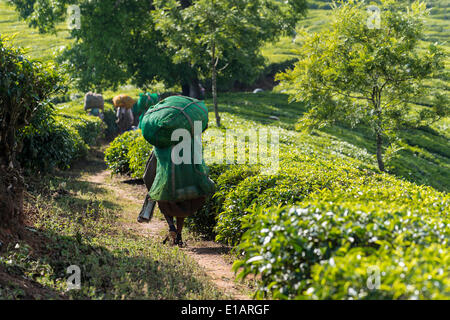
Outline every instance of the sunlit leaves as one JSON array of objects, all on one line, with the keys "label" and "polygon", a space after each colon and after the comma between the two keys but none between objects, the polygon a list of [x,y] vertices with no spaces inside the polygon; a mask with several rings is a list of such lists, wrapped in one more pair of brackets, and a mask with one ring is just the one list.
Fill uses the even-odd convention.
[{"label": "sunlit leaves", "polygon": [[401,129],[427,124],[438,119],[445,112],[440,108],[432,107],[411,117],[410,105],[426,94],[431,95],[423,80],[436,75],[443,69],[443,53],[439,46],[433,44],[423,53],[419,49],[419,40],[423,39],[424,25],[423,20],[427,13],[424,4],[414,3],[409,11],[404,3],[381,1],[381,21],[380,28],[368,28],[367,21],[366,3],[362,1],[343,1],[334,6],[333,15],[334,19],[327,30],[312,34],[303,33],[300,41],[302,45],[298,52],[299,59],[295,68],[277,76],[281,83],[281,87],[289,91],[295,100],[307,103],[310,107],[309,111],[299,123],[299,127],[310,126],[318,126],[338,121],[348,123],[353,126],[363,123],[369,125],[376,135],[393,136]]}]

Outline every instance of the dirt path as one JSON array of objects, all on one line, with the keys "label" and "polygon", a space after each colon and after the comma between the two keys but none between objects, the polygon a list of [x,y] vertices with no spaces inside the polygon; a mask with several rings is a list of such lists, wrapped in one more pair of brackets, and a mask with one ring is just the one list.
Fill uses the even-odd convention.
[{"label": "dirt path", "polygon": [[[137,232],[156,241],[162,242],[167,233],[168,227],[158,210],[150,223],[146,224],[141,224],[136,221],[137,216],[145,196],[146,190],[144,186],[132,183],[124,179],[116,178],[112,178],[109,170],[103,170],[98,173],[87,175],[85,180],[98,185],[115,193],[120,201],[127,204],[124,208],[123,216],[121,218],[121,223],[124,228]],[[234,299],[238,300],[251,299],[248,294],[249,288],[244,284],[233,281],[235,278],[234,273],[231,269],[231,263],[225,260],[225,255],[230,249],[212,241],[200,241],[192,238],[192,236],[184,234],[187,243],[187,247],[181,249],[188,255],[194,259],[205,271],[215,285],[227,295]]]}]

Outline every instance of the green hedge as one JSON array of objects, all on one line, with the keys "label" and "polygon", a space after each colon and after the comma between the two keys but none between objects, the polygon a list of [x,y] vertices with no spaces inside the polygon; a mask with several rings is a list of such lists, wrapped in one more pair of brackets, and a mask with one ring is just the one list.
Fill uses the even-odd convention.
[{"label": "green hedge", "polygon": [[[394,298],[434,297],[442,296],[450,284],[448,267],[449,257],[450,218],[448,212],[450,197],[446,195],[439,195],[431,202],[428,213],[418,201],[415,205],[386,206],[387,202],[382,202],[363,205],[352,202],[343,202],[339,204],[317,200],[294,208],[287,207],[267,209],[255,208],[247,218],[244,225],[249,229],[244,235],[238,249],[245,253],[245,257],[234,264],[236,270],[242,267],[240,278],[252,273],[261,277],[261,284],[258,290],[258,296],[263,297],[269,294],[276,298],[301,298],[305,296],[322,299],[339,298]],[[405,270],[404,276],[394,280],[392,273],[388,277],[383,274],[380,280],[383,285],[377,292],[369,292],[364,277],[368,277],[367,270],[358,270],[360,264],[379,266],[381,272],[399,273],[394,261],[402,261],[418,270]],[[441,253],[424,255],[421,259],[422,266],[415,260],[422,249],[433,244],[440,247]],[[442,272],[447,275],[447,281],[438,285],[433,284],[426,290],[419,285],[424,276],[432,276],[426,280],[431,282],[442,280]],[[401,288],[388,286],[385,278],[402,284]],[[353,255],[356,249],[364,259],[360,261]],[[406,291],[402,290],[408,285],[412,285],[418,290]],[[427,270],[430,266],[435,266],[435,269]],[[420,273],[421,268],[426,272]]]},{"label": "green hedge", "polygon": [[143,176],[146,162],[148,159],[152,151],[152,146],[144,139],[139,129],[134,131],[128,131],[115,138],[105,152],[105,160],[109,168],[113,174],[128,174],[134,177],[139,178]]},{"label": "green hedge", "polygon": [[101,137],[107,126],[97,117],[90,116],[86,115],[76,115],[62,114],[58,114],[56,117],[57,122],[61,123],[64,127],[75,129],[84,142],[88,145],[92,145],[96,144],[99,137]]},{"label": "green hedge", "polygon": [[234,165],[230,166],[222,164],[209,166],[210,172],[209,171],[210,177],[216,184],[216,192],[196,214],[187,218],[185,224],[190,230],[207,239],[215,239],[217,235],[215,228],[219,214],[222,209],[224,202],[228,193],[232,190],[244,179],[257,173],[258,172],[257,168],[242,166],[238,166]]},{"label": "green hedge", "polygon": [[17,157],[23,168],[31,172],[37,170],[43,173],[48,172],[56,168],[65,169],[69,167],[73,161],[86,155],[90,145],[95,144],[97,140],[101,135],[104,129],[104,124],[99,118],[87,116],[79,116],[59,114],[55,114],[52,108],[48,108],[43,110],[33,118],[32,123],[23,129],[18,134],[22,144],[22,149]]},{"label": "green hedge", "polygon": [[[206,237],[235,246],[242,259],[235,267],[245,274],[254,273],[260,281],[258,296],[272,296],[278,298],[320,299],[324,298],[363,299],[385,298],[406,299],[444,297],[448,291],[448,282],[443,282],[442,271],[448,279],[449,273],[448,267],[449,216],[449,196],[443,187],[441,192],[431,187],[423,186],[405,180],[414,180],[414,175],[403,175],[407,179],[377,171],[375,157],[365,145],[370,143],[364,136],[349,130],[344,135],[353,139],[340,139],[339,132],[314,131],[310,134],[292,131],[289,122],[293,112],[278,95],[268,94],[253,95],[237,94],[221,99],[223,124],[235,130],[253,128],[272,129],[276,125],[280,131],[280,170],[272,175],[261,174],[259,165],[211,164],[206,153],[205,160],[210,169],[210,175],[216,184],[216,192],[199,212],[187,219],[186,224],[192,230]],[[376,292],[366,288],[363,282],[350,286],[351,278],[361,282],[365,275],[360,271],[376,260],[374,265],[384,269],[381,281],[381,289]],[[129,148],[133,144],[142,148],[145,144],[138,133],[124,146],[114,146],[115,154],[124,147],[123,157],[116,156],[117,162],[111,161],[111,169],[122,160],[124,165],[130,166]],[[418,257],[420,251],[432,245],[443,250],[434,262],[430,256]],[[402,260],[406,264],[420,263],[417,267],[406,272],[403,277],[395,263]],[[416,158],[406,153],[404,166],[414,170],[415,159],[427,160],[422,154]],[[221,131],[211,125],[203,136],[204,147],[208,146],[208,138]],[[443,157],[439,171],[443,180],[447,174],[447,159]],[[267,116],[277,114],[281,120],[275,123]],[[136,167],[131,172],[143,167],[145,156]],[[421,171],[431,172],[428,167],[421,167]],[[395,161],[390,165],[399,169]],[[348,257],[349,265],[343,267]],[[434,283],[424,278],[430,276]],[[417,144],[424,148],[425,144],[421,142]]]},{"label": "green hedge", "polygon": [[[312,274],[309,288],[305,290],[301,298],[320,299],[412,299],[450,299],[450,280],[448,269],[450,262],[450,253],[447,245],[432,244],[425,246],[400,247],[394,250],[382,249],[370,254],[359,248],[352,249],[344,255],[337,256],[314,266],[312,270]],[[377,274],[380,276],[378,285],[376,278]]]}]

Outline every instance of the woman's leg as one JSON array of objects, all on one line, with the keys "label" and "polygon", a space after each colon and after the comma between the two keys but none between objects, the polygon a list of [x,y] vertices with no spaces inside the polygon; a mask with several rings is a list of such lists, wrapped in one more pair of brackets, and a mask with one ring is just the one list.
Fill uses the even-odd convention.
[{"label": "woman's leg", "polygon": [[182,236],[182,231],[184,224],[185,217],[178,217],[176,218],[177,228],[177,233],[176,244],[179,244],[177,245],[181,246],[183,245]]},{"label": "woman's leg", "polygon": [[[177,229],[175,226],[173,217],[165,214],[163,214],[169,226],[169,234],[175,244],[176,244],[177,234]],[[163,242],[164,244],[168,240],[168,236]]]},{"label": "woman's leg", "polygon": [[185,218],[183,217],[178,217],[176,218],[177,228],[177,233],[180,234],[182,233],[183,225],[184,227],[184,222]]},{"label": "woman's leg", "polygon": [[164,214],[163,214],[169,226],[169,230],[171,231],[175,231],[176,229],[174,222],[174,218],[171,216]]}]

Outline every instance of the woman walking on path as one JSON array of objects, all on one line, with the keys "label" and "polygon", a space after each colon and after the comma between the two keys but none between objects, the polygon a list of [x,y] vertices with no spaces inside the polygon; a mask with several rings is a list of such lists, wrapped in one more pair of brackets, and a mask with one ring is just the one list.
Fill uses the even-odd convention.
[{"label": "woman walking on path", "polygon": [[[149,191],[140,216],[145,212],[148,205],[153,206],[156,201],[169,226],[169,234],[164,243],[171,239],[174,245],[183,246],[182,233],[185,218],[194,214],[203,206],[208,196],[214,192],[214,183],[208,178],[208,169],[201,154],[196,146],[198,139],[194,139],[196,134],[200,135],[208,126],[208,110],[203,102],[192,98],[181,96],[172,96],[151,107],[141,118],[140,127],[146,140],[155,147],[147,163],[144,175],[144,181]],[[180,129],[189,135],[189,141],[179,140],[174,141],[173,138]],[[195,133],[195,126],[199,126],[200,131]]]}]

